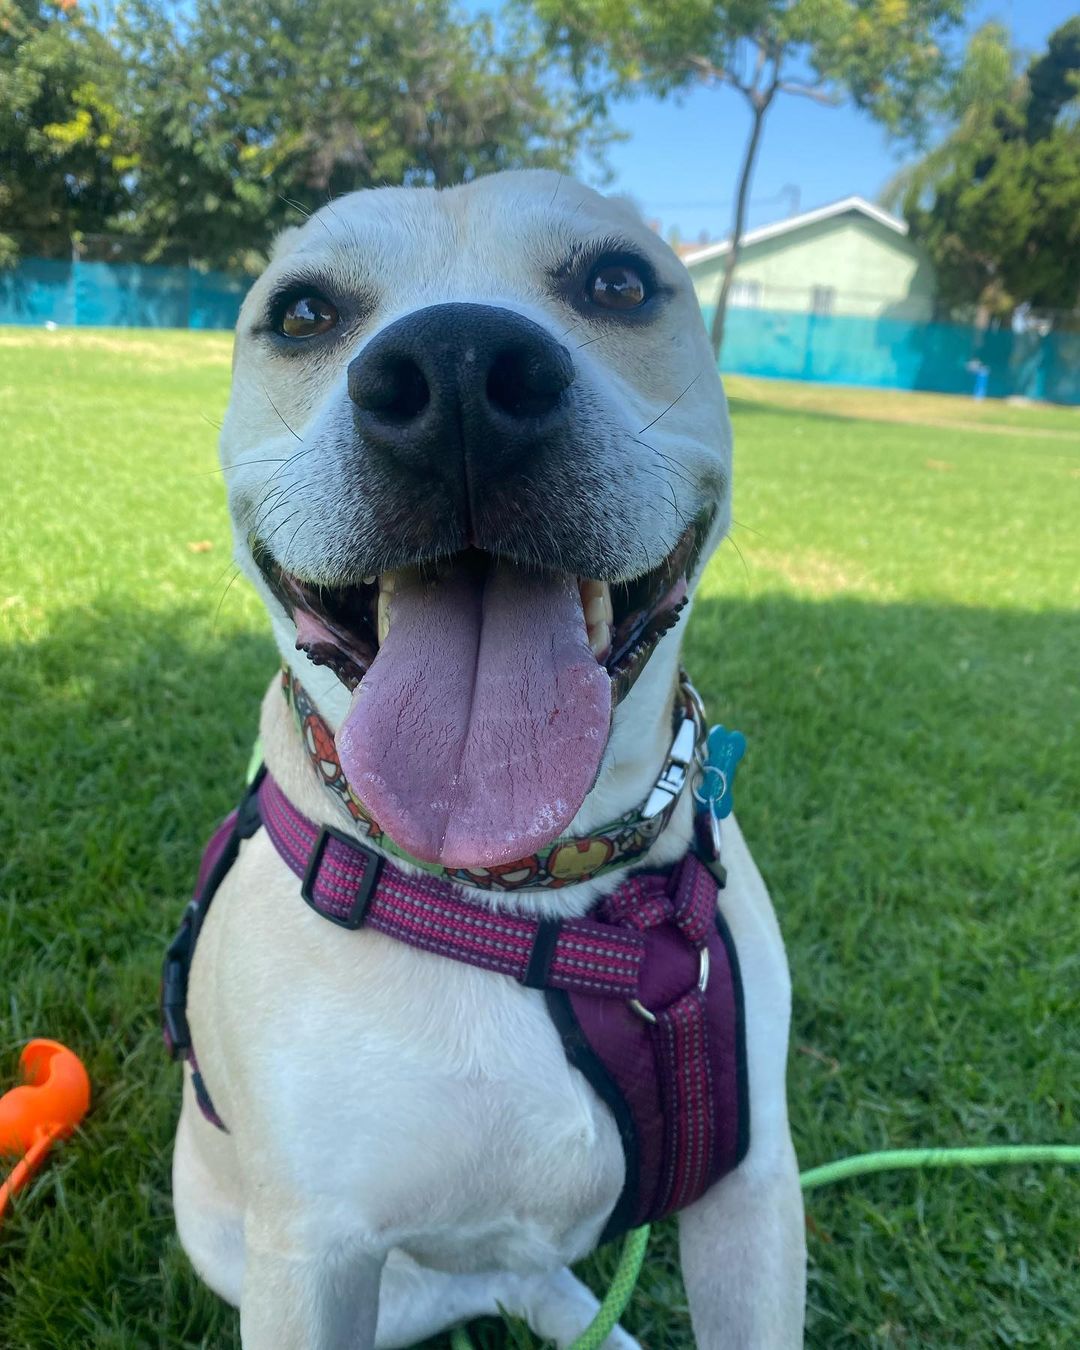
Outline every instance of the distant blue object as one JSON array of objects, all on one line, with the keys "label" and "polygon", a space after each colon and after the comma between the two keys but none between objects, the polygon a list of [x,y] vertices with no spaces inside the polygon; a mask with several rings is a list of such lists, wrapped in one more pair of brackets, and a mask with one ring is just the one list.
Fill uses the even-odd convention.
[{"label": "distant blue object", "polygon": [[234,328],[241,303],[251,283],[251,278],[179,266],[72,260],[23,259],[12,269],[0,271],[0,324],[43,324],[49,321],[60,326],[103,326],[225,329]]},{"label": "distant blue object", "polygon": [[695,790],[695,795],[701,808],[710,810],[716,819],[723,819],[730,815],[733,809],[733,786],[738,765],[745,753],[746,743],[744,735],[738,731],[728,731],[721,725],[716,725],[708,733],[705,758],[700,783]]},{"label": "distant blue object", "polygon": [[[997,398],[1020,396],[1080,405],[1080,332],[1014,332],[1008,329],[981,330],[960,324],[919,322],[897,318],[815,314],[797,311],[732,308],[727,312],[721,362],[722,372],[820,383],[924,391],[972,396],[972,360],[987,367],[985,395]],[[706,326],[711,322],[712,306],[702,307]]]},{"label": "distant blue object", "polygon": [[[984,330],[958,324],[917,322],[907,319],[733,307],[727,311],[722,371],[773,378],[997,398],[1015,396],[1080,405],[1080,332]],[[0,324],[232,329],[251,278],[218,272],[203,272],[185,266],[23,258],[11,269],[0,269]],[[712,306],[702,307],[706,326],[711,322]],[[985,367],[985,375],[976,374],[973,363]]]}]

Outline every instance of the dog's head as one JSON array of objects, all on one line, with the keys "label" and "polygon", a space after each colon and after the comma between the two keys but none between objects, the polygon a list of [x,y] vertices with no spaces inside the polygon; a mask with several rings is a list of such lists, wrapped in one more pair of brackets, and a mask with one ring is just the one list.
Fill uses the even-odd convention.
[{"label": "dog's head", "polygon": [[393,839],[421,859],[461,867],[516,861],[557,836],[572,820],[599,774],[615,708],[683,609],[706,557],[729,523],[730,433],[725,402],[688,275],[675,256],[624,201],[603,197],[555,173],[503,173],[450,191],[384,189],[339,198],[280,239],[271,263],[244,303],[237,330],[233,390],[221,441],[239,557],[267,603],[283,653],[303,679],[315,664],[334,670],[340,707],[328,710],[349,784]]}]

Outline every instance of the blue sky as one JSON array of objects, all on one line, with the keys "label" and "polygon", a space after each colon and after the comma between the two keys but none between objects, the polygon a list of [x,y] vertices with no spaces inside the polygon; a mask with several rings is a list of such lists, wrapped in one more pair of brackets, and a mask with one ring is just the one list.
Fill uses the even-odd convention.
[{"label": "blue sky", "polygon": [[[702,230],[717,238],[729,232],[736,179],[749,123],[748,109],[737,91],[700,89],[681,102],[641,99],[617,105],[614,119],[631,137],[611,150],[608,160],[616,175],[611,188],[631,194],[649,218],[661,220],[664,230],[676,225],[685,240],[694,240]],[[789,215],[795,187],[802,211],[853,193],[873,199],[903,160],[874,120],[848,106],[826,109],[804,98],[780,98],[769,112],[751,192],[750,226],[756,226]],[[1010,27],[1016,44],[1024,50],[1042,49],[1049,34],[1078,10],[1077,0],[981,0],[972,8],[968,29],[994,18]]]}]

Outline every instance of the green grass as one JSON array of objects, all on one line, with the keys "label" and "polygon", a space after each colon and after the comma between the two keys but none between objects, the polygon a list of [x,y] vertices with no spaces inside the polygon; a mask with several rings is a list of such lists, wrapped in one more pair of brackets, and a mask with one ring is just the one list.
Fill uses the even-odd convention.
[{"label": "green grass", "polygon": [[[738,790],[741,821],[772,889],[788,943],[796,992],[790,1091],[794,1135],[803,1165],[883,1146],[1052,1141],[1080,1138],[1080,923],[1076,808],[1080,795],[1080,441],[1072,413],[987,406],[997,421],[982,430],[968,400],[940,400],[910,416],[861,392],[813,390],[732,381],[737,440],[736,548],[725,544],[702,587],[687,658],[715,718],[745,729],[751,748]],[[189,1271],[171,1228],[168,1164],[179,1078],[161,1052],[155,1009],[159,954],[188,893],[200,842],[235,797],[274,656],[257,603],[231,576],[227,525],[213,444],[228,385],[228,341],[194,334],[42,334],[0,330],[0,417],[6,438],[0,553],[0,1084],[12,1082],[19,1047],[36,1033],[63,1038],[83,1053],[94,1081],[94,1110],[0,1228],[0,1345],[3,1349],[237,1347],[236,1319]],[[810,1197],[809,1344],[814,1347],[1074,1347],[1080,1343],[1080,1178],[1060,1167],[870,1177]],[[655,1240],[627,1324],[654,1350],[690,1346],[671,1227]],[[586,1272],[596,1280],[614,1261],[603,1252]],[[494,1322],[481,1336],[489,1347],[505,1340]]]}]

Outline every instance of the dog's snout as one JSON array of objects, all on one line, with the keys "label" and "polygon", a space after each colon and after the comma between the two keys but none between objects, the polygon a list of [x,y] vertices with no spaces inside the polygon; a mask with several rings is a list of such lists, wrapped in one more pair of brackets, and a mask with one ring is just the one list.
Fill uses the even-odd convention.
[{"label": "dog's snout", "polygon": [[486,384],[487,400],[495,410],[511,417],[529,418],[546,416],[557,408],[564,392],[573,380],[573,367],[571,359],[565,349],[537,328],[541,341],[516,341],[497,353],[489,369]]},{"label": "dog's snout", "polygon": [[373,338],[348,368],[348,388],[363,446],[410,469],[475,487],[504,475],[527,455],[540,453],[548,441],[559,439],[571,417],[568,392],[576,374],[570,353],[539,325],[511,311],[490,305],[451,303],[425,308],[394,322]]}]

